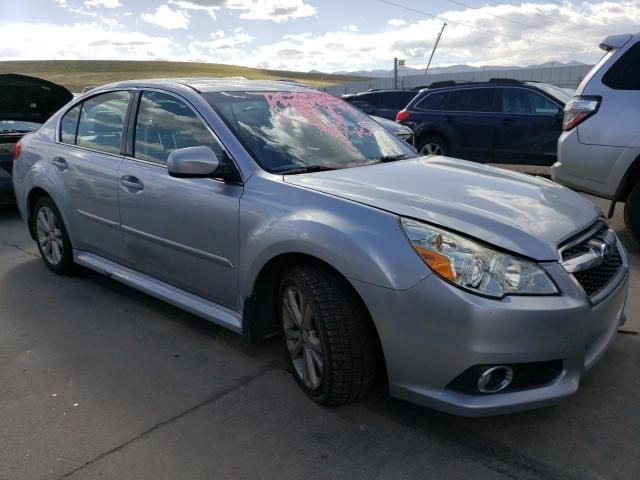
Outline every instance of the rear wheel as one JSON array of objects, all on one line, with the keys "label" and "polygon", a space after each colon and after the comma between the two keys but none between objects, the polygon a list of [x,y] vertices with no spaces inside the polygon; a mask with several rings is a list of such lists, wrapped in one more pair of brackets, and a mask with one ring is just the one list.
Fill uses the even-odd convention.
[{"label": "rear wheel", "polygon": [[61,274],[68,274],[72,272],[74,265],[71,243],[61,216],[59,211],[49,196],[43,196],[36,202],[33,213],[34,230],[36,234],[36,239],[39,251],[47,267],[56,273]]},{"label": "rear wheel", "polygon": [[640,183],[637,183],[633,188],[627,198],[626,201],[624,213],[625,224],[626,228],[630,231],[636,240],[640,243]]},{"label": "rear wheel", "polygon": [[378,353],[377,338],[371,321],[363,305],[343,279],[327,269],[310,265],[291,268],[282,278],[279,291],[279,313],[285,349],[293,375],[300,386],[310,398],[321,405],[334,406],[344,404],[364,396],[374,383],[377,369]]},{"label": "rear wheel", "polygon": [[435,137],[429,137],[423,140],[420,144],[418,149],[421,154],[426,155],[444,156],[448,154],[448,147],[446,143],[442,138],[434,136]]}]

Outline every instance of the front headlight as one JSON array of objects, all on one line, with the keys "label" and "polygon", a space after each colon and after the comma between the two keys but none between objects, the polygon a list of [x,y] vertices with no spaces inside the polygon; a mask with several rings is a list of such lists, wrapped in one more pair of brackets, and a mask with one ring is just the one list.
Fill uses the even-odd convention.
[{"label": "front headlight", "polygon": [[544,295],[557,294],[558,290],[545,271],[534,263],[503,253],[491,249],[461,236],[424,223],[408,219],[401,219],[402,227],[417,253],[434,272],[458,286],[476,293],[498,298],[511,294]]}]

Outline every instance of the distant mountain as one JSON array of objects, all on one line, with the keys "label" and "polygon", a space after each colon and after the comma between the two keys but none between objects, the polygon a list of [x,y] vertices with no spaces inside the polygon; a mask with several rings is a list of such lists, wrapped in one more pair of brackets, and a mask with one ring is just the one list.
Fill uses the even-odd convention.
[{"label": "distant mountain", "polygon": [[[530,68],[556,67],[565,66],[581,66],[586,64],[574,60],[566,63],[560,62],[548,62],[537,65],[531,65],[526,67],[512,66],[493,66],[489,65],[480,67],[475,67],[467,65],[453,65],[445,67],[432,67],[428,70],[430,74],[448,73],[461,73],[465,72],[487,70],[494,71]],[[335,74],[379,78],[388,78],[393,76],[393,70],[386,70],[378,69],[376,70],[342,71],[332,72]],[[399,76],[421,75],[425,70],[408,67],[401,67],[399,71]],[[320,73],[315,70],[310,73]]]}]

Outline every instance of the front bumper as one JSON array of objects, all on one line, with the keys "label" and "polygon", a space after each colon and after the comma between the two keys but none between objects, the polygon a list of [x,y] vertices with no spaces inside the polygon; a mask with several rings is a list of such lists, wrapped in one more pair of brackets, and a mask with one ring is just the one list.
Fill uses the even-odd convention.
[{"label": "front bumper", "polygon": [[[577,391],[582,377],[603,355],[624,318],[623,312],[628,288],[628,266],[625,260],[624,273],[605,299],[593,306],[578,284],[556,262],[544,265],[562,291],[562,295],[542,297],[509,296],[499,301],[478,296],[454,287],[432,274],[417,285],[406,291],[391,290],[356,281],[351,281],[368,307],[378,330],[384,354],[391,395],[422,405],[458,415],[477,416],[501,414],[537,408],[555,403]],[[563,360],[563,372],[549,385],[525,390],[485,394],[464,393],[450,388],[448,384],[474,365],[498,365],[552,361]]]}]

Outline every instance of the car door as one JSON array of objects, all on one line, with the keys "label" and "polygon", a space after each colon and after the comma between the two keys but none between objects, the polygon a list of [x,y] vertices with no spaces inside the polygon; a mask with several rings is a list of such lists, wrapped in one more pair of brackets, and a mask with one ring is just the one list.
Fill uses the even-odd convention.
[{"label": "car door", "polygon": [[481,162],[489,162],[493,160],[493,152],[495,135],[500,122],[500,117],[497,109],[496,94],[496,87],[478,87],[476,88],[467,88],[451,91],[444,104],[441,119],[448,124],[443,126],[443,130],[450,132],[451,137],[449,146],[451,155],[470,160]]},{"label": "car door", "polygon": [[500,88],[500,103],[502,116],[501,125],[496,135],[495,152],[495,162],[500,163],[544,165],[549,166],[555,162],[557,154],[557,143],[562,127],[562,111],[561,107],[542,94],[528,88],[508,86]]},{"label": "car door", "polygon": [[237,307],[238,226],[239,202],[244,187],[211,178],[177,178],[169,176],[166,165],[169,154],[176,149],[197,146],[208,146],[221,158],[232,164],[221,144],[192,107],[182,99],[169,93],[148,90],[140,93],[135,119],[132,123],[132,148],[119,170],[119,193],[123,235],[128,265],[143,273],[229,307]]},{"label": "car door", "polygon": [[124,158],[123,130],[131,99],[133,95],[131,91],[121,90],[103,93],[89,98],[71,108],[61,119],[59,142],[51,149],[51,160],[56,172],[68,193],[70,204],[66,211],[75,249],[90,252],[114,260],[123,260],[123,248],[118,201],[118,169]]}]

